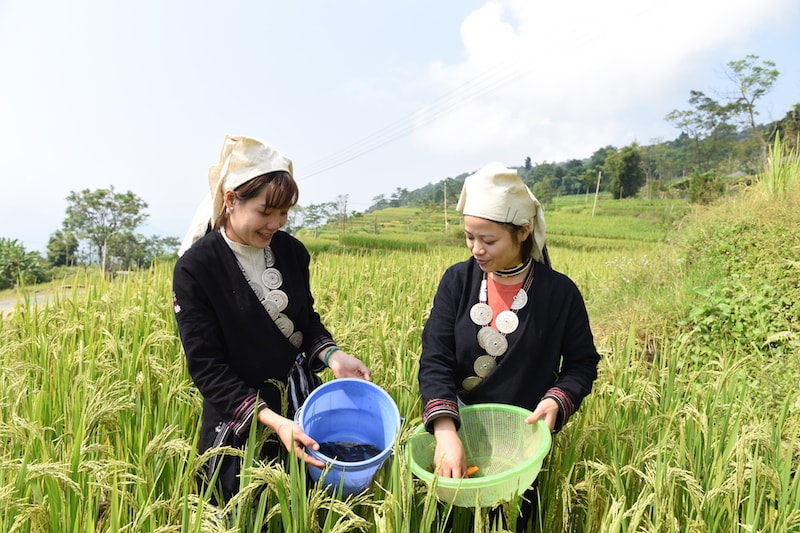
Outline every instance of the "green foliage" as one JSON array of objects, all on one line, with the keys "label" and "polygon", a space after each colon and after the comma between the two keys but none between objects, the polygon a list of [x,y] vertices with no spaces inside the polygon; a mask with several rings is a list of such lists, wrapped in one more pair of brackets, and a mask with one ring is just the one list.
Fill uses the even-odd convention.
[{"label": "green foliage", "polygon": [[800,101],[789,110],[784,118],[775,123],[774,133],[772,141],[775,136],[779,136],[783,141],[785,150],[795,149],[794,150],[800,149]]},{"label": "green foliage", "polygon": [[43,282],[49,279],[43,264],[43,260],[38,252],[28,252],[18,240],[14,239],[0,238],[0,290],[16,286],[17,284],[28,285]]},{"label": "green foliage", "polygon": [[733,100],[734,108],[740,117],[741,122],[754,133],[758,130],[756,119],[758,113],[756,109],[756,102],[765,96],[771,89],[780,74],[774,62],[769,60],[761,60],[757,55],[749,54],[744,59],[727,62],[727,72],[729,79],[736,85],[736,96]]},{"label": "green foliage", "polygon": [[775,351],[772,355],[779,355],[787,350],[791,353],[800,347],[797,336],[791,333],[791,319],[784,314],[785,305],[792,305],[779,290],[769,285],[763,285],[754,291],[745,286],[723,285],[714,287],[699,287],[694,290],[698,297],[682,324],[691,328],[690,334],[698,339],[697,345],[698,359],[704,360],[717,354],[722,350],[744,354],[767,347]]},{"label": "green foliage", "polygon": [[180,242],[176,237],[145,236],[134,231],[149,217],[146,212],[147,204],[132,192],[116,193],[113,186],[106,189],[91,190],[86,189],[78,193],[72,191],[67,198],[68,204],[63,230],[57,231],[50,239],[48,249],[54,265],[75,264],[77,245],[76,236],[88,243],[97,252],[97,258],[103,272],[111,270],[124,270],[151,266],[156,259],[174,259]]},{"label": "green foliage", "polygon": [[[673,292],[674,297],[683,299],[682,311],[672,317],[675,321],[677,334],[688,339],[686,347],[692,361],[700,363],[724,354],[736,358],[754,358],[756,362],[749,378],[752,384],[751,396],[760,398],[764,405],[779,403],[792,391],[797,369],[795,358],[800,349],[800,271],[800,210],[796,207],[800,197],[797,187],[789,187],[786,192],[776,195],[769,193],[774,188],[767,180],[727,202],[712,205],[682,238],[681,248],[685,251],[679,268],[686,273],[683,287]],[[783,170],[793,183],[800,181],[800,172],[791,158],[785,158]]]},{"label": "green foliage", "polygon": [[176,237],[163,237],[153,236],[149,238],[141,234],[134,234],[125,232],[109,238],[108,247],[110,259],[109,266],[116,269],[126,270],[136,268],[149,267],[158,259],[165,260],[176,259],[176,254],[175,250],[179,247],[180,243]]},{"label": "green foliage", "polygon": [[646,180],[645,170],[642,156],[637,144],[625,147],[618,152],[610,154],[603,168],[611,177],[611,181],[609,189],[614,198],[622,199],[635,196]]},{"label": "green foliage", "polygon": [[71,191],[67,198],[68,205],[63,228],[74,231],[79,237],[87,240],[96,249],[102,271],[107,271],[110,240],[126,234],[131,234],[148,216],[144,211],[148,205],[132,192],[117,193],[112,186],[107,189],[85,190],[79,192]]},{"label": "green foliage", "polygon": [[724,189],[724,185],[722,181],[715,172],[706,172],[704,173],[696,173],[691,176],[689,182],[689,197],[690,201],[700,204],[708,204],[722,196]]},{"label": "green foliage", "polygon": [[47,246],[47,258],[49,263],[54,266],[72,266],[76,264],[79,243],[74,233],[62,230],[58,230],[50,236]]},{"label": "green foliage", "polygon": [[692,140],[694,170],[703,172],[713,169],[715,165],[719,164],[731,150],[735,137],[736,132],[735,127],[730,124],[731,117],[735,112],[734,105],[717,102],[700,91],[692,90],[690,94],[689,102],[693,109],[686,110],[675,110],[666,115],[665,119],[683,132],[687,133]]},{"label": "green foliage", "polygon": [[800,133],[794,144],[787,144],[779,134],[775,134],[774,142],[769,150],[769,157],[767,166],[761,180],[768,195],[775,198],[782,198],[800,186],[800,141]]}]

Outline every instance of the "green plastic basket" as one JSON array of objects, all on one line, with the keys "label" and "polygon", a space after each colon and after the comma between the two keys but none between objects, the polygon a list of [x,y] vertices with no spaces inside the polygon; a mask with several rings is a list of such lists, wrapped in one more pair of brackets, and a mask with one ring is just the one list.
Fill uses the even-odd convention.
[{"label": "green plastic basket", "polygon": [[412,433],[407,446],[407,454],[412,473],[431,487],[435,487],[438,500],[461,507],[491,507],[501,502],[510,501],[527,490],[538,476],[544,459],[551,447],[552,439],[549,427],[541,420],[534,424],[526,424],[524,419],[532,413],[526,409],[504,404],[478,404],[461,407],[460,411],[461,419],[460,437],[465,450],[468,466],[479,466],[479,472],[470,478],[458,479],[436,476],[434,470],[435,438],[421,425]]}]

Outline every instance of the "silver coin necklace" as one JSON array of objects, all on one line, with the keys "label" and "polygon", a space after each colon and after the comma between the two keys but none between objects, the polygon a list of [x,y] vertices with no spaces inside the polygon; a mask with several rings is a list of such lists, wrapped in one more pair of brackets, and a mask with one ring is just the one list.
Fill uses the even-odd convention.
[{"label": "silver coin necklace", "polygon": [[474,376],[470,376],[463,380],[462,386],[465,391],[469,391],[482,382],[483,378],[490,374],[497,365],[497,358],[503,355],[508,349],[507,335],[516,331],[519,325],[518,311],[526,306],[528,302],[528,291],[533,279],[533,272],[532,261],[529,260],[518,267],[520,273],[526,269],[530,268],[524,282],[510,304],[510,308],[499,313],[492,327],[492,321],[494,313],[488,302],[488,291],[487,274],[483,272],[479,293],[479,301],[470,308],[470,318],[479,328],[477,336],[478,344],[486,353],[478,357],[473,364]]},{"label": "silver coin necklace", "polygon": [[295,330],[293,321],[283,312],[288,307],[288,295],[280,288],[283,283],[282,273],[274,266],[276,262],[274,253],[269,246],[264,251],[265,269],[261,275],[261,281],[267,290],[265,294],[263,288],[249,278],[244,269],[240,267],[246,279],[267,312],[283,335],[298,349],[301,345],[303,337],[302,332]]}]

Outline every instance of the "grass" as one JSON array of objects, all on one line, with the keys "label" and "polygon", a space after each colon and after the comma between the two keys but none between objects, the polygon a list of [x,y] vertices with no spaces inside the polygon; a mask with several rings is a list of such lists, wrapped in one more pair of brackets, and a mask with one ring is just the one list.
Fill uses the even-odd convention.
[{"label": "grass", "polygon": [[[800,258],[798,174],[793,170],[772,185],[769,171],[757,186],[700,211],[651,202],[649,215],[633,216],[630,203],[601,203],[593,218],[579,199],[554,201],[548,220],[552,230],[551,253],[555,266],[572,277],[583,291],[603,357],[594,391],[556,439],[540,476],[544,531],[597,532],[657,532],[800,531],[800,398],[796,385],[800,376],[800,290],[797,283]],[[426,486],[411,475],[403,453],[396,453],[378,473],[371,491],[342,501],[307,484],[303,466],[296,462],[262,463],[252,453],[265,435],[254,427],[244,454],[245,475],[243,492],[225,509],[215,508],[194,484],[195,474],[211,456],[195,454],[201,398],[187,376],[172,312],[170,264],[127,276],[107,280],[82,271],[65,280],[46,305],[24,290],[15,311],[0,322],[0,532],[172,532],[255,531],[264,523],[266,531],[442,531],[450,516],[455,525],[470,522],[472,510],[439,505]],[[376,383],[391,393],[404,419],[398,452],[420,421],[420,403],[416,380],[421,333],[439,277],[449,264],[468,257],[465,247],[426,243],[425,249],[405,250],[384,246],[343,245],[336,236],[331,248],[313,252],[311,278],[318,309],[341,345],[370,363]],[[489,531],[487,508],[477,511],[474,531]],[[617,237],[634,219],[642,225],[629,240]],[[782,154],[780,159],[792,168],[797,155]],[[557,229],[588,227],[574,236]],[[514,501],[503,509],[513,519]]]}]

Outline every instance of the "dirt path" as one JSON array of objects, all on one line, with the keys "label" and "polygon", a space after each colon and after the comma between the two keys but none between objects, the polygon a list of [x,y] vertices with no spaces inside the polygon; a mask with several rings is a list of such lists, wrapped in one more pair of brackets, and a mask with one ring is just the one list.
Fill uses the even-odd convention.
[{"label": "dirt path", "polygon": [[0,315],[5,317],[11,314],[13,310],[16,305],[17,299],[15,298],[13,299],[8,299],[0,300]]},{"label": "dirt path", "polygon": [[[4,317],[10,316],[13,312],[17,304],[18,298],[16,297],[0,299],[0,314]],[[46,303],[52,293],[42,293],[30,296],[31,300],[37,304]]]}]

